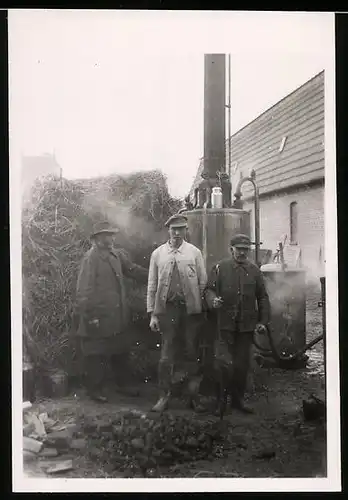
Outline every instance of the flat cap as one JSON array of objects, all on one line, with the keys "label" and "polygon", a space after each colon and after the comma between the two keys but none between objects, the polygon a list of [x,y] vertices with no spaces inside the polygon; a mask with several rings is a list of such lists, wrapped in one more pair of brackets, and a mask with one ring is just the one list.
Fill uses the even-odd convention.
[{"label": "flat cap", "polygon": [[113,234],[118,233],[119,229],[110,225],[107,221],[103,221],[105,222],[99,222],[94,225],[93,231],[91,234],[92,237],[98,234],[104,233]]},{"label": "flat cap", "polygon": [[230,242],[230,245],[234,247],[246,248],[250,247],[253,243],[247,235],[243,234],[237,234],[233,236]]},{"label": "flat cap", "polygon": [[185,215],[181,214],[175,214],[169,218],[165,224],[166,227],[187,227],[187,218]]}]

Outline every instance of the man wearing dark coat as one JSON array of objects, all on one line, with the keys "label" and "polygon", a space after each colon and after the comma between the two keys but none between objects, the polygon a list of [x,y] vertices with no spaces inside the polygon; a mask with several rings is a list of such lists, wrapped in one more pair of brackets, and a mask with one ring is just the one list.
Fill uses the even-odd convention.
[{"label": "man wearing dark coat", "polygon": [[218,311],[221,340],[232,360],[228,391],[231,397],[231,407],[245,413],[251,413],[254,411],[245,405],[243,400],[247,382],[253,334],[255,330],[263,334],[270,319],[270,304],[268,295],[260,269],[248,259],[251,242],[248,236],[242,234],[238,234],[231,239],[231,257],[221,261],[211,270],[205,292],[205,298],[209,309]]},{"label": "man wearing dark coat", "polygon": [[124,276],[133,278],[145,284],[147,280],[148,270],[131,262],[122,250],[114,250],[113,245],[113,237],[120,231],[105,222],[97,224],[91,237],[92,247],[85,255],[82,261],[77,282],[77,311],[79,318],[79,324],[77,334],[80,338],[80,343],[83,359],[87,390],[90,397],[99,401],[106,401],[103,389],[107,375],[110,370],[112,358],[116,357],[121,361],[128,353],[130,346],[129,337],[126,330],[129,320],[129,313],[127,303]]}]

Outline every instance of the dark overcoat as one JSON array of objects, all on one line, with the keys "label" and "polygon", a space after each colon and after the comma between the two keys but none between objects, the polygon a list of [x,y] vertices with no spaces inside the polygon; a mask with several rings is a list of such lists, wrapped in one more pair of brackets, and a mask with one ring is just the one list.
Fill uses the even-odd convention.
[{"label": "dark overcoat", "polygon": [[270,320],[270,304],[262,273],[258,267],[248,260],[242,264],[237,263],[235,259],[232,257],[221,261],[217,264],[219,272],[215,265],[209,274],[208,281],[204,295],[208,307],[212,308],[212,299],[218,295],[222,296],[223,304],[220,310],[220,325],[221,329],[233,331],[237,330],[237,319],[239,332],[253,332],[258,322],[267,325]]},{"label": "dark overcoat", "polygon": [[[108,251],[93,245],[83,258],[78,276],[76,293],[77,313],[79,319],[77,335],[86,341],[94,341],[84,344],[90,346],[92,351],[108,350],[108,346],[117,345],[118,337],[120,342],[126,327],[129,322],[129,310],[127,301],[124,276],[133,278],[143,283],[147,282],[148,270],[131,262],[122,250]],[[104,343],[105,349],[101,348]]]}]

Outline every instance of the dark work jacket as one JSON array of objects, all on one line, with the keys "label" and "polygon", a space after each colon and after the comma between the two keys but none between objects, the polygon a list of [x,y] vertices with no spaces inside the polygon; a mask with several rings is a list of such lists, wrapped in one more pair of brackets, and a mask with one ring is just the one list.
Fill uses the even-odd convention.
[{"label": "dark work jacket", "polygon": [[[133,278],[145,283],[147,282],[148,271],[144,268],[133,263],[128,259],[122,250],[103,250],[95,245],[86,253],[82,261],[77,283],[76,297],[77,303],[77,313],[80,319],[77,334],[84,337],[100,338],[110,337],[121,333],[127,325],[129,318],[129,312],[127,303],[124,276]],[[93,323],[93,320],[98,320],[99,324]]]},{"label": "dark work jacket", "polygon": [[208,308],[212,310],[212,302],[214,297],[221,296],[223,300],[223,306],[219,309],[220,319],[220,328],[225,330],[246,332],[254,330],[258,322],[267,325],[270,319],[270,304],[263,277],[261,272],[258,267],[249,261],[242,264],[237,263],[233,257],[223,260],[218,263],[219,268],[218,279],[216,266],[211,270],[204,295]]}]

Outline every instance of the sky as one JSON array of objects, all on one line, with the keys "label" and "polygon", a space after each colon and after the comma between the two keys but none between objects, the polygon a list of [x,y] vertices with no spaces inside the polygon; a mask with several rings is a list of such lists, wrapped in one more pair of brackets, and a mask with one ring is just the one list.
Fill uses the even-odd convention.
[{"label": "sky", "polygon": [[10,165],[16,167],[22,155],[38,155],[54,152],[66,178],[81,178],[143,170],[160,169],[167,175],[170,192],[176,196],[185,196],[189,191],[203,153],[203,75],[204,53],[230,53],[232,62],[231,111],[233,134],[271,106],[331,64],[333,59],[333,14],[323,13],[144,11],[32,10],[9,10]]}]

